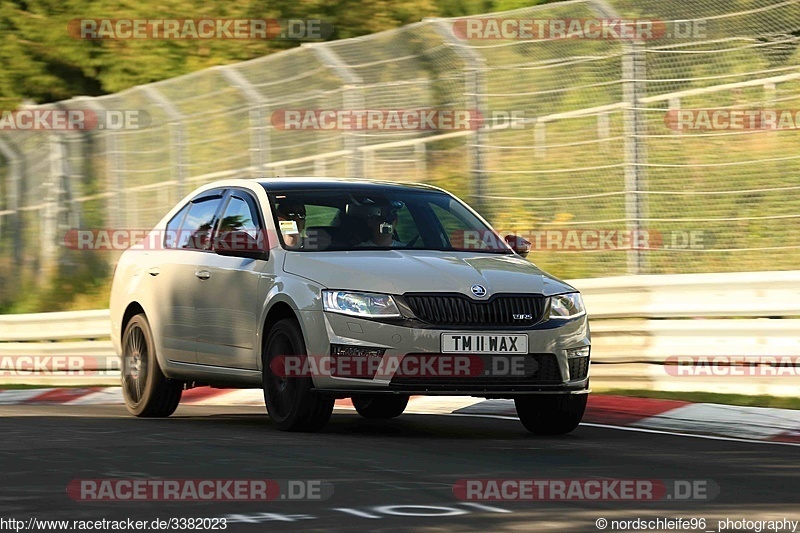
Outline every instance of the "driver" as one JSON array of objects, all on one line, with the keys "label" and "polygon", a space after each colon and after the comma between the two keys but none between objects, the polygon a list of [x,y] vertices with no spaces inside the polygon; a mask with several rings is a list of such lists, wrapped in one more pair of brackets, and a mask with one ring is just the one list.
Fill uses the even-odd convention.
[{"label": "driver", "polygon": [[358,247],[404,247],[405,243],[394,239],[398,220],[398,209],[390,205],[378,207],[373,214],[368,215],[367,220],[367,225],[371,233],[371,238],[359,244]]}]

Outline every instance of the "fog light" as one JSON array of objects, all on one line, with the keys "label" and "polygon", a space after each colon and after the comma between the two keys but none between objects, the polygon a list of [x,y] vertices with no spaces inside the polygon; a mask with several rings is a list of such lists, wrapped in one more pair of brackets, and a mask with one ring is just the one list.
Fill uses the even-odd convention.
[{"label": "fog light", "polygon": [[584,357],[588,357],[590,354],[590,346],[581,346],[583,347],[567,349],[566,352],[568,358]]},{"label": "fog light", "polygon": [[346,345],[337,345],[331,344],[331,356],[338,356],[363,357],[382,357],[387,349],[381,348]]}]

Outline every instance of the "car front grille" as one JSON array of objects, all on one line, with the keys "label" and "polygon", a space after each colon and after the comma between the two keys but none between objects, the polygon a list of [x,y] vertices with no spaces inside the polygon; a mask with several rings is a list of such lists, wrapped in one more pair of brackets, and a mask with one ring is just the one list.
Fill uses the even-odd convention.
[{"label": "car front grille", "polygon": [[581,357],[570,358],[568,362],[570,377],[570,381],[576,381],[585,379],[588,375],[589,365],[589,356]]},{"label": "car front grille", "polygon": [[[427,377],[417,376],[396,376],[391,381],[392,386],[413,386],[423,388],[448,386],[459,389],[472,387],[550,385],[557,384],[563,381],[557,357],[553,354],[525,354],[524,375],[485,375],[452,377],[446,376]],[[469,357],[481,357],[483,368],[488,369],[496,368],[492,361],[492,357],[509,357],[507,356],[479,355],[473,355]],[[431,354],[418,354],[429,356]],[[446,356],[452,357],[451,353]],[[408,354],[412,356],[417,354]]]},{"label": "car front grille", "polygon": [[[441,326],[482,326],[519,327],[532,326],[541,320],[545,305],[545,297],[535,295],[496,295],[486,301],[477,301],[460,294],[423,294],[416,293],[403,295],[415,317],[429,324]],[[525,318],[514,318],[514,315],[526,315]]]}]

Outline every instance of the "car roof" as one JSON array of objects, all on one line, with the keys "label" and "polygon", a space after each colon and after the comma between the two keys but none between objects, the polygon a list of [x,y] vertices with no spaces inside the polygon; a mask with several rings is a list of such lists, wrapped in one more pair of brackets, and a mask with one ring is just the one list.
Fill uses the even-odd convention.
[{"label": "car roof", "polygon": [[405,183],[386,181],[369,180],[338,178],[300,177],[296,178],[267,178],[254,180],[268,191],[307,190],[353,190],[383,192],[394,190],[400,191],[417,190],[437,191],[442,192],[440,188],[429,185],[416,183]]}]

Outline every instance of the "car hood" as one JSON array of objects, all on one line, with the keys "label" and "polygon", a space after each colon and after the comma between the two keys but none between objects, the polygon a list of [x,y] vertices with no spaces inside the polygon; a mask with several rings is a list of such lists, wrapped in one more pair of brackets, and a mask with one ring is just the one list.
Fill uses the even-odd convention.
[{"label": "car hood", "polygon": [[471,287],[476,284],[482,285],[487,291],[487,295],[499,293],[532,293],[549,295],[575,291],[573,287],[542,271],[532,263],[516,255],[482,254],[463,252],[374,250],[369,251],[317,252],[286,252],[284,264],[284,271],[305,278],[331,289],[353,290],[394,294],[403,294],[409,292],[440,292],[461,293],[472,297]]}]

